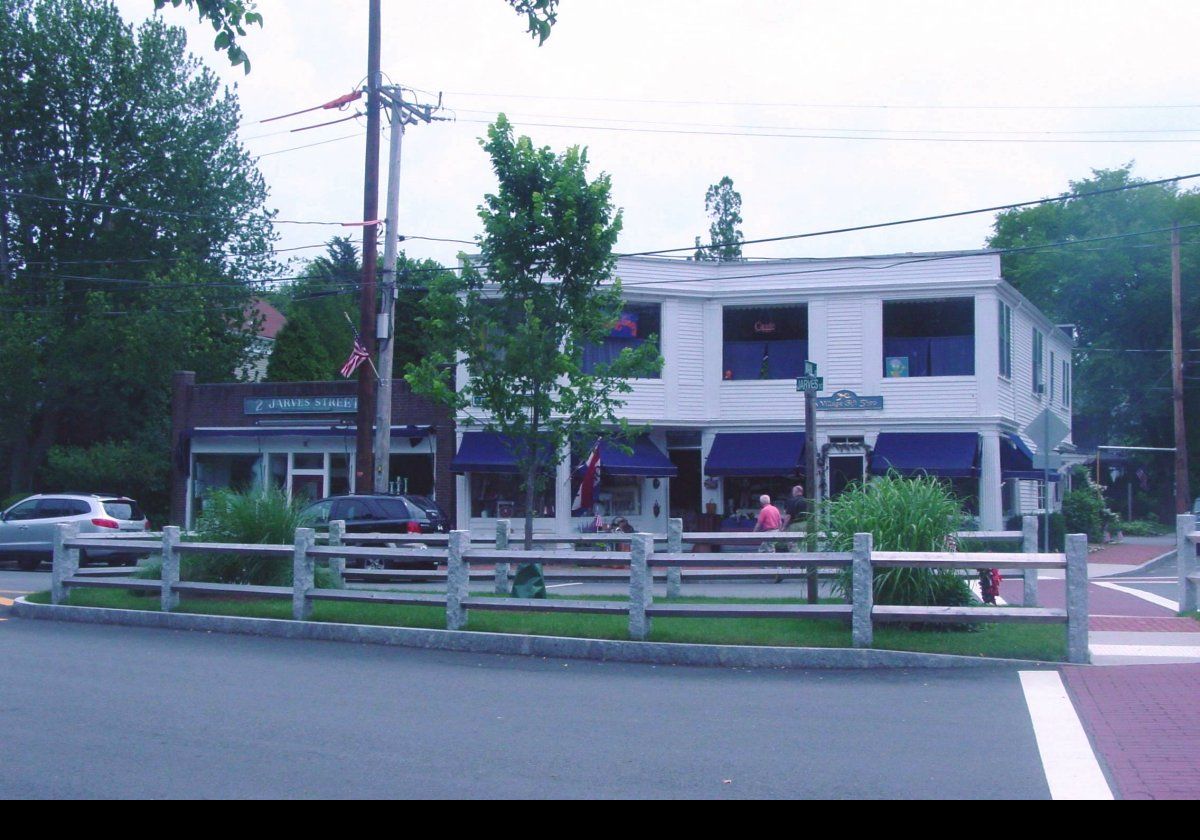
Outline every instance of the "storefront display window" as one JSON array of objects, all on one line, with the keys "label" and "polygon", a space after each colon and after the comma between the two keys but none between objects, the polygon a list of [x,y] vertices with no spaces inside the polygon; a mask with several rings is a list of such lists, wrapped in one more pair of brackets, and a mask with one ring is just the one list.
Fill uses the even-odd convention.
[{"label": "storefront display window", "polygon": [[[470,478],[471,496],[471,516],[479,518],[517,518],[525,516],[525,493],[521,486],[520,477],[514,474],[502,473],[473,473]],[[548,482],[536,496],[534,517],[550,518],[555,516],[555,496],[553,482]]]}]

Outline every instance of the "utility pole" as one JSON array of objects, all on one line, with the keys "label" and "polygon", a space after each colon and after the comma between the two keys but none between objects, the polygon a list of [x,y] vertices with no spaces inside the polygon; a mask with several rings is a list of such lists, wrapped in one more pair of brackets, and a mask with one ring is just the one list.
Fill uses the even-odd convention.
[{"label": "utility pole", "polygon": [[434,107],[404,102],[402,87],[390,86],[380,90],[389,103],[391,135],[386,205],[386,232],[383,265],[382,310],[378,319],[378,364],[379,384],[375,418],[373,490],[377,493],[388,493],[390,481],[390,431],[392,423],[392,393],[397,275],[399,232],[398,223],[399,180],[403,137],[406,125],[443,119],[432,116]]},{"label": "utility pole", "polygon": [[1177,514],[1187,514],[1191,500],[1189,486],[1186,430],[1184,412],[1182,325],[1181,260],[1180,227],[1177,221],[1173,227],[1171,237],[1172,338],[1172,389],[1174,417],[1175,451],[1174,461],[1175,473],[1175,505]]},{"label": "utility pole", "polygon": [[[369,15],[367,128],[364,185],[363,238],[362,258],[363,272],[360,296],[360,338],[367,353],[374,357],[376,342],[376,287],[379,177],[380,99],[381,0],[370,0]],[[357,393],[355,480],[355,492],[363,492],[369,484],[373,473],[372,424],[375,418],[376,374],[370,365],[360,365]]]}]

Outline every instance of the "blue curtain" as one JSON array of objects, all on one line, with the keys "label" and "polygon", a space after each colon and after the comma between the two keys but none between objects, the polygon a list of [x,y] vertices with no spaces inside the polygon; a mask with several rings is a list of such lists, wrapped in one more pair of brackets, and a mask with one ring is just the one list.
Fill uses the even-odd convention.
[{"label": "blue curtain", "polygon": [[768,379],[790,379],[803,375],[804,369],[804,362],[807,356],[807,340],[783,340],[769,342]]},{"label": "blue curtain", "polygon": [[765,341],[760,340],[752,341],[728,341],[724,342],[723,378],[737,380],[758,379],[762,368]]},{"label": "blue curtain", "polygon": [[930,338],[930,376],[974,375],[974,338],[969,336],[951,336]]},{"label": "blue curtain", "polygon": [[908,358],[909,364],[908,376],[929,376],[929,338],[884,338],[884,364],[888,357],[899,356],[904,356]]},{"label": "blue curtain", "polygon": [[583,344],[582,368],[584,372],[589,374],[594,373],[597,366],[601,364],[612,364],[625,348],[637,348],[645,340],[641,338],[634,338],[614,337],[610,336],[598,344]]}]

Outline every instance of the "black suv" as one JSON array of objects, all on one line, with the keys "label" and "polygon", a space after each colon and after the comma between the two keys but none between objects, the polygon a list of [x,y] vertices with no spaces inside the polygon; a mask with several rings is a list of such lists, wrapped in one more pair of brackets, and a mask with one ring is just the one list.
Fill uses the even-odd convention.
[{"label": "black suv", "polygon": [[331,497],[314,503],[305,508],[303,512],[316,527],[326,527],[331,520],[344,520],[347,532],[364,533],[435,534],[448,533],[449,519],[436,502],[424,496],[406,495],[367,495],[363,494]]},{"label": "black suv", "polygon": [[[327,498],[309,505],[303,512],[313,527],[325,528],[331,520],[344,520],[347,533],[443,534],[449,532],[449,519],[436,502],[424,496],[406,495],[346,495]],[[436,568],[436,563],[422,564],[403,562],[402,567],[418,566]],[[380,568],[382,564],[366,563],[368,567]]]}]

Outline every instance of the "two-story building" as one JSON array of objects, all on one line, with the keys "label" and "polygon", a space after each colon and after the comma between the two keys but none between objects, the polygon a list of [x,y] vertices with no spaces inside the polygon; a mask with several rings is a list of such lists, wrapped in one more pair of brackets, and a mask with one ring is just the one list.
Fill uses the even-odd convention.
[{"label": "two-story building", "polygon": [[[622,415],[650,430],[626,452],[611,447],[602,452],[597,511],[605,520],[622,515],[638,530],[663,531],[668,516],[721,518],[725,527],[737,527],[756,511],[759,493],[782,497],[803,477],[806,445],[817,446],[820,495],[836,495],[851,482],[892,469],[940,476],[950,481],[984,530],[1001,529],[1006,516],[1039,508],[1048,485],[1051,507],[1057,506],[1056,482],[1044,483],[1033,462],[1037,439],[1025,429],[1047,408],[1057,427],[1070,427],[1072,337],[1041,314],[1001,276],[1000,255],[986,251],[830,259],[796,259],[717,263],[622,257],[616,269],[628,305],[603,346],[585,348],[585,364],[606,359],[627,346],[658,337],[664,362],[660,377],[635,380]],[[495,436],[459,424],[457,452],[449,467],[457,474],[457,522],[483,532],[492,518],[522,515],[522,498],[511,460]],[[575,452],[561,461],[554,484],[538,502],[535,524],[539,532],[578,532],[593,516],[571,515],[576,469],[587,453]],[[825,387],[817,398],[816,441],[805,441],[804,396],[796,390],[807,361],[815,363]],[[1058,448],[1071,449],[1069,433]]]}]

